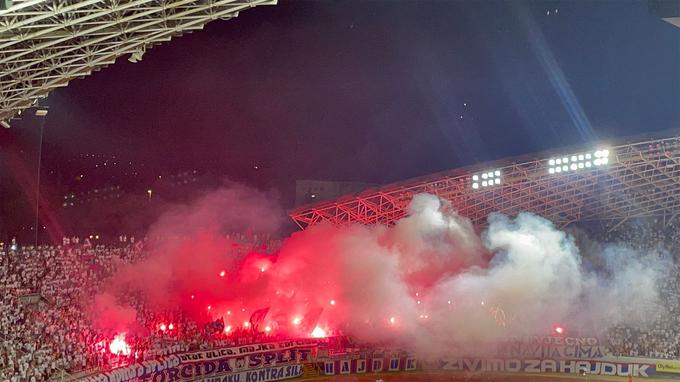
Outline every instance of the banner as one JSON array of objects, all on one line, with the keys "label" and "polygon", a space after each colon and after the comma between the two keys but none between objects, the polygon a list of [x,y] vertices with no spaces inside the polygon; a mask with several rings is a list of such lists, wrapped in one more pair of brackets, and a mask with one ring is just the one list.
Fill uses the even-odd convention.
[{"label": "banner", "polygon": [[415,358],[409,357],[404,357],[400,358],[396,357],[394,358],[376,358],[350,359],[328,360],[320,363],[319,365],[325,375],[352,374],[374,373],[383,372],[411,371],[416,370],[417,362]]},{"label": "banner", "polygon": [[603,358],[609,354],[608,348],[602,346],[580,345],[567,346],[565,345],[548,345],[540,344],[536,345],[528,344],[514,344],[503,347],[498,355],[503,357],[520,358],[532,358],[573,359],[580,358],[584,359]]},{"label": "banner", "polygon": [[680,361],[668,360],[660,360],[656,362],[656,371],[659,372],[667,373],[680,374]]},{"label": "banner", "polygon": [[244,355],[268,351],[291,349],[297,347],[316,347],[318,344],[318,340],[312,339],[297,339],[295,340],[291,340],[258,344],[221,348],[196,352],[180,354],[178,355],[183,362],[187,362],[201,360],[208,360],[220,358],[227,356]]},{"label": "banner", "polygon": [[277,381],[299,377],[303,374],[303,369],[302,365],[289,365],[287,366],[275,367],[237,373],[226,375],[222,377],[214,377],[197,380],[196,382],[258,382]]},{"label": "banner", "polygon": [[[260,374],[248,374],[249,371],[259,372],[264,368],[270,368],[279,370],[280,367],[309,361],[312,352],[318,345],[318,341],[314,339],[301,339],[224,348],[173,355],[132,365],[96,375],[88,378],[86,382],[125,382],[134,380],[154,382],[193,381],[202,377],[206,379],[223,380],[227,374],[243,374],[240,381],[249,381],[253,378],[260,378]],[[264,373],[262,378],[279,378],[270,376],[282,374],[271,370],[269,374]],[[283,375],[288,375],[293,369],[284,368]],[[254,379],[266,381],[279,379]]]},{"label": "banner", "polygon": [[474,359],[467,358],[463,359],[442,360],[436,368],[441,370],[475,372],[514,372],[537,373],[568,373],[577,374],[584,373],[598,375],[645,377],[655,374],[656,365],[652,364],[607,362],[599,360],[567,360],[545,359]]}]

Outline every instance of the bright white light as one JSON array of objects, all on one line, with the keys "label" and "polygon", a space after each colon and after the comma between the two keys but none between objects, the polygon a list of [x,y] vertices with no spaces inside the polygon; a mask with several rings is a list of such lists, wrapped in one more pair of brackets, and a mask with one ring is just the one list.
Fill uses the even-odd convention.
[{"label": "bright white light", "polygon": [[568,157],[563,157],[562,160],[563,163],[568,163],[569,159]]},{"label": "bright white light", "polygon": [[601,161],[599,157],[597,158],[596,158],[593,162],[595,166],[599,166],[601,163]]},{"label": "bright white light", "polygon": [[483,180],[485,181],[482,181],[482,186],[485,187],[487,186],[487,181]]},{"label": "bright white light", "polygon": [[293,325],[299,325],[302,321],[303,320],[299,317],[294,317],[292,321]]},{"label": "bright white light", "polygon": [[555,173],[555,169],[551,167],[549,169],[549,174],[553,174]]},{"label": "bright white light", "polygon": [[609,151],[607,150],[602,150],[602,153],[603,157],[608,157],[609,153]]},{"label": "bright white light", "polygon": [[477,189],[479,188],[479,184],[477,183],[473,183],[472,186],[473,189]]},{"label": "bright white light", "polygon": [[474,181],[478,181],[479,177],[478,175],[473,175],[472,180]]},{"label": "bright white light", "polygon": [[568,167],[567,165],[563,165],[562,167],[562,171],[566,172],[567,170],[568,172]]},{"label": "bright white light", "polygon": [[584,167],[584,163],[583,162],[579,162],[578,164],[578,168],[581,169],[585,168]]},{"label": "bright white light", "polygon": [[227,333],[229,333],[232,329],[231,325],[227,325],[226,327],[225,325],[224,331]]},{"label": "bright white light", "polygon": [[555,170],[556,173],[560,173],[561,171],[561,167],[556,167]]},{"label": "bright white light", "polygon": [[499,185],[501,182],[502,181],[498,178],[495,179],[495,184]]},{"label": "bright white light", "polygon": [[117,334],[114,338],[109,345],[109,349],[112,354],[117,354],[121,353],[124,355],[129,355],[131,351],[129,346],[125,340],[125,334]]},{"label": "bright white light", "polygon": [[590,153],[586,153],[585,155],[585,159],[589,159],[587,160],[591,159],[591,155]]},{"label": "bright white light", "polygon": [[554,159],[550,159],[549,161],[549,165],[552,166],[556,165],[555,164],[555,160]]},{"label": "bright white light", "polygon": [[265,332],[269,333],[270,331],[271,333],[272,328],[269,326],[267,326],[264,328]]},{"label": "bright white light", "polygon": [[590,168],[591,166],[591,162],[589,161],[587,162],[585,162],[585,166],[586,168]]},{"label": "bright white light", "polygon": [[483,178],[481,179],[487,179],[487,174],[485,173],[483,173],[481,177]]},{"label": "bright white light", "polygon": [[603,157],[601,160],[601,164],[604,165],[606,165],[608,163],[608,159],[607,157]]},{"label": "bright white light", "polygon": [[494,173],[496,177],[500,177],[501,173],[500,174],[500,170],[496,170]]},{"label": "bright white light", "polygon": [[559,158],[555,160],[555,163],[558,165],[560,165],[562,162],[563,161]]},{"label": "bright white light", "polygon": [[584,156],[585,155],[582,154],[578,155],[578,159],[579,161],[583,161],[584,160]]},{"label": "bright white light", "polygon": [[572,155],[570,159],[573,163],[574,162],[577,160],[577,157],[574,155]]},{"label": "bright white light", "polygon": [[389,321],[391,324],[395,324],[396,320],[396,318],[394,317],[390,317]]},{"label": "bright white light", "polygon": [[489,171],[491,172],[488,172],[488,177],[491,178],[494,176],[494,172],[493,171]]},{"label": "bright white light", "polygon": [[334,306],[336,303],[336,301],[332,299],[329,303]]},{"label": "bright white light", "polygon": [[326,337],[326,331],[321,328],[317,326],[318,327],[315,327],[311,334],[312,337],[315,338],[322,338]]},{"label": "bright white light", "polygon": [[576,170],[578,167],[576,163],[572,163],[570,166],[571,171],[572,170]]}]

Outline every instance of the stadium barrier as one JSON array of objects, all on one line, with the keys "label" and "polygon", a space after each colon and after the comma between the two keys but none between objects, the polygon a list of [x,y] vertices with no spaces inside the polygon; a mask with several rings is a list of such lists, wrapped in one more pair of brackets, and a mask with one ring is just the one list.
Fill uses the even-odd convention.
[{"label": "stadium barrier", "polygon": [[414,371],[464,373],[554,373],[644,377],[657,376],[661,377],[680,378],[680,361],[625,357],[606,356],[594,358],[527,358],[516,357],[494,358],[456,358],[432,360],[420,360],[404,351],[377,350],[369,351],[356,349],[330,355],[319,351],[319,341],[312,339],[301,339],[182,353],[139,363],[107,372],[100,373],[80,380],[90,382],[266,382],[322,375],[328,376],[356,374],[410,372]]},{"label": "stadium barrier", "polygon": [[301,339],[214,349],[201,351],[182,353],[134,364],[92,376],[81,380],[87,382],[149,382],[222,381],[229,382],[256,381],[260,382],[273,381],[295,378],[301,376],[303,372],[303,364],[311,361],[313,352],[318,348],[318,341],[310,339]]}]

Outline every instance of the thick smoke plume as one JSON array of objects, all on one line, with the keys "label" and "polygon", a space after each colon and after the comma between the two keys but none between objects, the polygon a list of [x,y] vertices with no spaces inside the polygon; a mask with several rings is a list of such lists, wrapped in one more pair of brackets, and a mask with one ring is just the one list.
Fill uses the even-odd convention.
[{"label": "thick smoke plume", "polygon": [[[555,323],[568,327],[572,333],[591,334],[623,322],[643,322],[658,305],[657,287],[663,265],[656,258],[621,247],[599,247],[598,252],[582,256],[571,237],[543,218],[525,212],[514,218],[496,214],[489,217],[488,229],[477,236],[469,220],[456,214],[448,203],[428,194],[417,195],[410,204],[407,216],[392,226],[334,226],[323,223],[288,237],[275,255],[257,254],[237,255],[232,242],[224,237],[225,229],[275,232],[283,215],[268,196],[237,185],[204,197],[196,203],[167,212],[150,234],[160,238],[147,259],[124,268],[113,277],[108,293],[119,296],[123,293],[137,292],[157,311],[175,305],[195,317],[210,321],[222,317],[226,325],[241,326],[257,309],[270,308],[262,324],[293,336],[309,336],[313,328],[348,334],[361,341],[403,343],[422,352],[453,352],[461,344],[488,344],[510,337],[548,334]],[[106,307],[97,305],[101,315],[120,316],[115,310],[126,308],[112,303]],[[597,259],[598,269],[590,265]]]}]

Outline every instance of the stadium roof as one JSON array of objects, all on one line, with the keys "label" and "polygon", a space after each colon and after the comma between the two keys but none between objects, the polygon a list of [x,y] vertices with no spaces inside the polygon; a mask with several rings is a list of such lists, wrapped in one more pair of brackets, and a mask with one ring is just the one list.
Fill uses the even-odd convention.
[{"label": "stadium roof", "polygon": [[146,49],[187,32],[202,29],[205,24],[216,19],[227,20],[237,16],[239,12],[260,5],[274,5],[278,0],[84,0],[77,1],[57,0],[0,0],[0,121],[7,121],[21,111],[33,105],[55,88],[65,86],[73,79],[82,77],[111,64],[121,55],[131,54],[131,61],[140,60]]},{"label": "stadium roof", "polygon": [[461,168],[389,185],[332,201],[300,207],[290,213],[291,218],[303,229],[323,221],[341,225],[354,223],[369,224],[391,224],[406,215],[406,207],[416,193],[432,193],[450,201],[458,213],[471,219],[476,227],[484,226],[488,215],[493,212],[515,215],[523,211],[532,212],[549,219],[559,225],[564,226],[576,221],[607,220],[613,221],[613,227],[631,218],[658,216],[673,220],[680,212],[680,131],[675,131],[664,138],[638,140],[633,143],[600,144],[537,154]]}]

